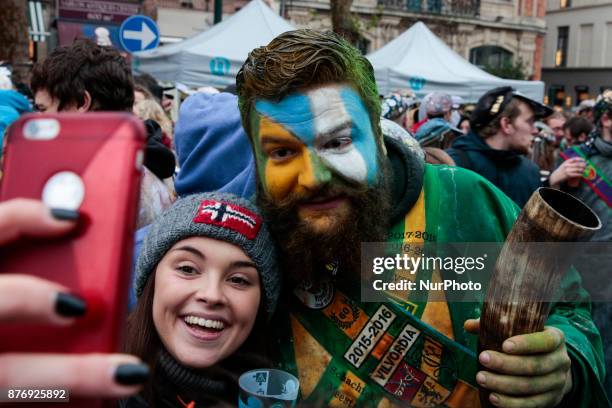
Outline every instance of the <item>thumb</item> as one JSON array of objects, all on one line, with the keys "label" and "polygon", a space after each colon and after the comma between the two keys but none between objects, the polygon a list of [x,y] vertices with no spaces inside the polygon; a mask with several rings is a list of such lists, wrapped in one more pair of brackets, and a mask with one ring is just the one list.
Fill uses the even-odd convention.
[{"label": "thumb", "polygon": [[469,319],[464,322],[464,329],[469,333],[474,334],[478,334],[479,330],[480,322],[480,318],[476,319]]}]

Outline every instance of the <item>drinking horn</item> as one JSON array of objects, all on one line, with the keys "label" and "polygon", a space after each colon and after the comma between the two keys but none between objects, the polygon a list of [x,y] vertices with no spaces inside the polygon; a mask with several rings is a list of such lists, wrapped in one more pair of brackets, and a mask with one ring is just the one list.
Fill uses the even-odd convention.
[{"label": "drinking horn", "polygon": [[[501,351],[502,342],[512,336],[542,331],[551,306],[550,302],[564,275],[571,265],[572,259],[572,252],[564,242],[585,241],[597,230],[601,227],[601,222],[595,213],[579,200],[568,194],[558,190],[547,188],[540,188],[531,197],[519,215],[501,250],[485,298],[481,317],[478,344],[478,353],[487,350]],[[480,397],[481,407],[491,407],[488,390],[480,387]],[[545,243],[539,245],[533,243]]]}]

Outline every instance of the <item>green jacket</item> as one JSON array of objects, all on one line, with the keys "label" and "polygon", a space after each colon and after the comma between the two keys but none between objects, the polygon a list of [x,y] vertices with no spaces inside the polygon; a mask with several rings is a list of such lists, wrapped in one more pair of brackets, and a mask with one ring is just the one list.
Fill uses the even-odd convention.
[{"label": "green jacket", "polygon": [[[477,370],[476,354],[477,338],[463,330],[464,320],[480,316],[480,303],[448,303],[455,341],[446,337],[419,319],[422,310],[403,308],[393,302],[381,303],[360,303],[359,286],[345,282],[332,282],[315,288],[303,284],[283,297],[286,307],[282,307],[274,325],[278,330],[279,367],[297,375],[301,383],[302,400],[315,406],[383,407],[392,405],[466,407],[466,401],[474,401],[476,388],[475,377]],[[456,167],[425,165],[422,186],[425,204],[426,229],[421,234],[439,242],[501,242],[507,236],[519,212],[518,207],[496,187],[475,173]],[[573,389],[563,402],[572,407],[602,407],[610,406],[601,385],[604,369],[600,336],[590,317],[589,295],[582,289],[578,273],[572,269],[562,283],[563,294],[574,301],[555,304],[546,324],[560,328],[565,333],[568,351],[572,360]],[[413,185],[419,180],[404,162],[411,158],[396,152],[397,146],[390,146],[389,153],[394,171],[395,195],[409,184]],[[403,216],[392,228],[390,237],[404,237],[407,227]],[[410,203],[403,213],[408,214],[415,200],[398,199],[393,202]],[[335,268],[335,264],[321,265],[329,272]]]}]

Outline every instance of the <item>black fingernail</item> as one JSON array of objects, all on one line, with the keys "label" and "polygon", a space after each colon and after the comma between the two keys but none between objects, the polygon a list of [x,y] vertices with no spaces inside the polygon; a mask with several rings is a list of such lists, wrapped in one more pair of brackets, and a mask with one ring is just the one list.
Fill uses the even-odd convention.
[{"label": "black fingernail", "polygon": [[71,221],[78,220],[79,218],[80,213],[76,210],[72,210],[57,208],[53,208],[52,210],[51,208],[51,213],[54,218],[60,220],[67,220]]},{"label": "black fingernail", "polygon": [[150,371],[148,366],[144,364],[121,364],[116,369],[114,378],[116,383],[123,385],[135,385],[144,383],[147,379]]},{"label": "black fingernail", "polygon": [[74,317],[83,316],[86,312],[86,304],[85,300],[79,297],[72,294],[64,293],[58,293],[56,300],[55,306],[55,310],[57,314],[65,317]]}]

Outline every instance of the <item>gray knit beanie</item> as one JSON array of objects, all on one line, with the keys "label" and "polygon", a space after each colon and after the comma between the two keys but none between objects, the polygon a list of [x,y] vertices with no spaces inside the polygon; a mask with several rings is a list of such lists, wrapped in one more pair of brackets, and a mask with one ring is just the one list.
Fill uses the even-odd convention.
[{"label": "gray knit beanie", "polygon": [[137,297],[141,295],[148,279],[161,259],[174,244],[183,239],[194,236],[201,236],[221,240],[239,246],[251,259],[256,264],[263,290],[266,311],[269,318],[274,312],[280,291],[280,276],[276,260],[276,251],[268,231],[255,205],[246,199],[227,193],[204,193],[187,196],[178,200],[156,219],[150,228],[145,239],[138,259],[135,284],[134,285]]}]

